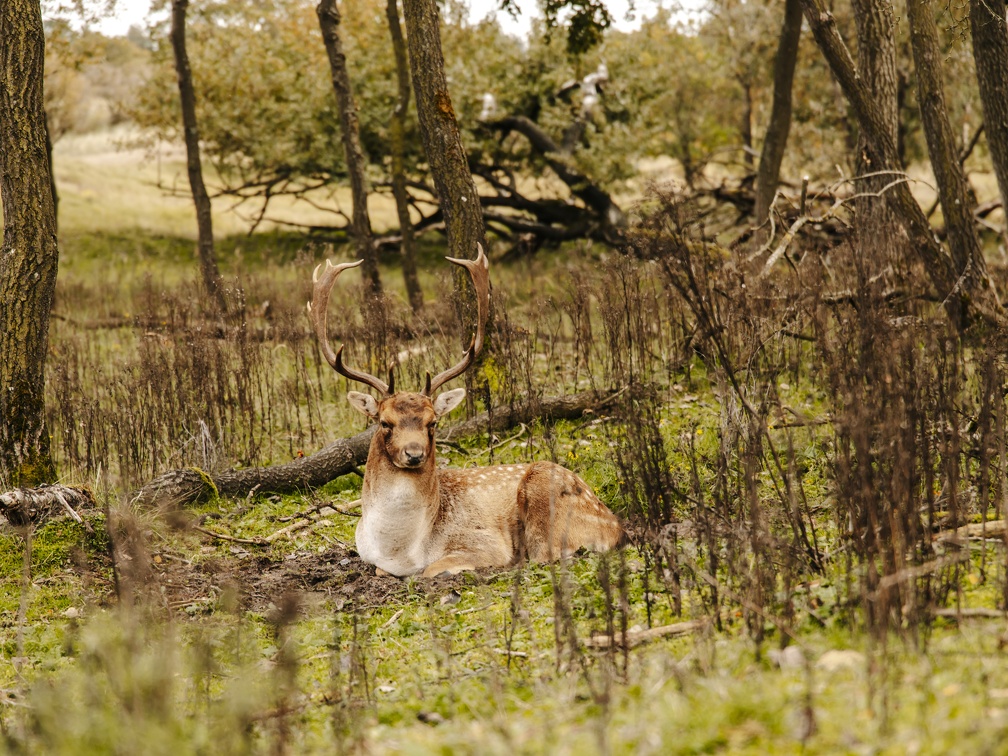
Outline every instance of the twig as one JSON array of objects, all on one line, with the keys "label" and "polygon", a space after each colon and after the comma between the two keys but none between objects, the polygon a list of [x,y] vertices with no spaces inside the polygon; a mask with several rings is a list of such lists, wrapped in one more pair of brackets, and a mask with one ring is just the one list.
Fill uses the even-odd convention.
[{"label": "twig", "polygon": [[386,622],[381,625],[380,629],[387,629],[399,619],[404,613],[404,609],[401,608],[390,617]]},{"label": "twig", "polygon": [[525,423],[520,423],[520,428],[517,433],[482,450],[474,454],[478,457],[488,454],[510,442],[515,440],[527,433],[527,427]]},{"label": "twig", "polygon": [[885,576],[880,579],[875,593],[876,595],[899,584],[932,574],[945,568],[969,560],[969,551],[962,552],[901,570],[895,573]]},{"label": "twig", "polygon": [[[707,626],[710,621],[706,618],[693,620],[642,630],[631,630],[626,633],[625,638],[626,647],[631,648],[643,642],[665,637],[673,637],[688,634],[699,630]],[[612,646],[623,647],[625,637],[620,632],[613,635],[597,634],[585,640],[582,644],[587,648],[607,649]]]},{"label": "twig", "polygon": [[269,546],[270,542],[263,539],[247,539],[216,532],[197,525],[191,525],[192,529],[213,538],[225,541],[249,545],[262,546]]},{"label": "twig", "polygon": [[290,524],[266,537],[265,542],[268,544],[272,543],[282,537],[287,536],[299,530],[310,527],[315,521],[309,519],[305,519]]}]

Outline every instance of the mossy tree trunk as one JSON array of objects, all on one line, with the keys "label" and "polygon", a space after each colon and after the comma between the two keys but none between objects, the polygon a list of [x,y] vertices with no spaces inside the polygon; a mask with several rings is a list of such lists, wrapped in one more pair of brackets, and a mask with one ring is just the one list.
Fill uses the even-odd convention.
[{"label": "mossy tree trunk", "polygon": [[[435,0],[404,0],[403,4],[412,79],[421,134],[445,223],[450,256],[470,259],[474,257],[477,244],[485,244],[485,230],[478,192],[468,165],[446,80],[440,34],[440,18]],[[463,271],[456,280],[460,282],[467,280]]]},{"label": "mossy tree trunk", "polygon": [[172,0],[171,30],[170,34],[179,90],[187,159],[187,171],[196,211],[198,234],[198,252],[203,282],[207,292],[221,314],[225,315],[228,309],[214,248],[211,208],[211,202],[204,183],[200,153],[195,94],[186,46],[185,31],[188,0]]},{"label": "mossy tree trunk", "polygon": [[55,469],[51,454],[49,434],[44,419],[44,368],[48,345],[48,325],[55,292],[58,261],[55,208],[43,105],[43,85],[45,40],[39,0],[4,0],[0,5],[0,194],[4,219],[3,245],[0,249],[0,478],[10,485],[28,487],[55,480]]},{"label": "mossy tree trunk", "polygon": [[316,9],[330,67],[330,72],[340,118],[343,147],[351,185],[352,199],[351,231],[359,255],[364,261],[364,276],[373,294],[379,294],[381,290],[376,251],[367,204],[368,190],[365,172],[366,161],[360,139],[358,117],[339,29],[342,18],[335,0],[321,0]]},{"label": "mossy tree trunk", "polygon": [[791,124],[793,79],[797,59],[802,23],[802,8],[799,0],[785,0],[784,15],[774,65],[773,92],[771,113],[760,156],[755,187],[755,205],[754,212],[756,224],[763,223],[767,218],[779,181],[780,168],[788,139]]},{"label": "mossy tree trunk", "polygon": [[931,164],[935,177],[953,263],[961,278],[955,283],[968,292],[981,292],[985,287],[993,295],[973,216],[974,203],[971,199],[964,171],[948,117],[941,66],[942,54],[931,0],[907,0],[907,11],[917,84],[917,96]]},{"label": "mossy tree trunk", "polygon": [[[985,133],[1005,213],[1008,218],[1008,27],[1004,0],[970,0],[970,21],[974,58],[984,117]],[[1003,235],[1008,239],[1008,221]]]},{"label": "mossy tree trunk", "polygon": [[[958,328],[964,329],[976,318],[1001,327],[1005,323],[1004,313],[986,279],[976,277],[977,269],[957,268],[957,263],[937,239],[923,211],[911,193],[906,182],[896,181],[887,191],[889,206],[908,235],[909,248],[917,250],[925,265],[931,280],[951,320]],[[834,17],[826,10],[823,0],[801,0],[804,14],[814,38],[851,107],[864,136],[867,158],[881,170],[903,172],[884,111],[875,104],[873,93],[857,73],[851,55],[839,32]]]},{"label": "mossy tree trunk", "polygon": [[[872,93],[884,127],[893,143],[897,144],[899,139],[898,82],[894,14],[891,0],[852,0],[856,28],[858,53],[857,66],[858,74]],[[888,206],[887,195],[861,196],[855,202],[857,228],[862,240],[875,247],[880,246],[882,240],[895,240],[898,236],[895,217]],[[858,136],[855,159],[855,170],[861,179],[856,186],[857,193],[882,193],[885,187],[892,182],[895,176],[878,173],[882,168],[873,162],[866,135],[862,130]],[[884,249],[880,251],[877,267],[886,264]]]},{"label": "mossy tree trunk", "polygon": [[410,303],[414,313],[423,309],[423,294],[418,281],[416,260],[414,232],[410,216],[405,173],[405,142],[406,120],[410,97],[410,79],[405,40],[401,28],[397,0],[387,0],[386,11],[396,64],[398,95],[390,126],[392,185],[401,233],[401,251],[404,280]]}]

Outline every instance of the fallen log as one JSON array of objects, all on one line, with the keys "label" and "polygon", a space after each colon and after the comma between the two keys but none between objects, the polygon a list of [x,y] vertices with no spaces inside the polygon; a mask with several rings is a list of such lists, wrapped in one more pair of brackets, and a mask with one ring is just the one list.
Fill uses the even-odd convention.
[{"label": "fallen log", "polygon": [[0,494],[0,514],[12,525],[19,527],[40,525],[60,512],[64,512],[79,523],[85,523],[78,510],[90,510],[98,507],[90,491],[86,489],[61,485],[45,485],[35,488],[17,488]]},{"label": "fallen log", "polygon": [[604,649],[613,646],[631,648],[644,642],[660,638],[673,637],[688,634],[704,628],[710,622],[705,618],[646,629],[629,629],[625,635],[616,632],[612,637],[606,634],[597,634],[585,640],[583,644],[585,648]]},{"label": "fallen log", "polygon": [[[316,453],[284,464],[231,470],[218,473],[207,472],[192,467],[168,471],[147,483],[133,495],[132,500],[141,506],[171,509],[204,501],[213,496],[243,498],[251,492],[285,494],[319,487],[334,479],[352,472],[365,462],[374,430],[373,426],[355,436],[336,440]],[[536,420],[551,422],[563,419],[575,419],[590,411],[601,409],[613,400],[617,394],[591,391],[573,395],[530,400],[495,409],[492,416],[486,412],[452,427],[442,436],[442,440],[453,440],[481,432],[496,432]]]},{"label": "fallen log", "polygon": [[937,534],[937,539],[941,541],[952,541],[973,538],[1003,538],[1006,530],[1006,522],[1003,518],[979,523],[971,523],[957,528],[953,530],[943,531]]}]

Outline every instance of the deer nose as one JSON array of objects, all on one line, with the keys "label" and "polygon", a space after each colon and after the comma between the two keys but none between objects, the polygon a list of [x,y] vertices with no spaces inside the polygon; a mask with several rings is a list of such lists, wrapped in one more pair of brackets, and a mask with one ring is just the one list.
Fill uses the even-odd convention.
[{"label": "deer nose", "polygon": [[426,451],[422,445],[405,447],[403,451],[406,463],[410,466],[419,466],[425,459],[426,455]]}]

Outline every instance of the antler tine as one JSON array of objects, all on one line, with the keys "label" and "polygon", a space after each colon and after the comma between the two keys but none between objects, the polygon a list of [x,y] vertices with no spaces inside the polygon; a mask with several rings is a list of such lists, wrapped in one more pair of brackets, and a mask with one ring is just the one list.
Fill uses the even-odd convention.
[{"label": "antler tine", "polygon": [[342,361],[343,345],[335,353],[329,342],[327,330],[327,308],[331,292],[338,277],[346,269],[359,266],[364,260],[334,265],[328,259],[320,276],[319,270],[323,264],[318,265],[313,272],[313,297],[307,308],[323,355],[336,372],[351,380],[366,384],[386,396],[389,392],[389,386],[374,376],[345,366]]},{"label": "antler tine", "polygon": [[468,270],[477,297],[477,324],[476,331],[463,358],[459,363],[431,379],[428,373],[424,395],[429,396],[443,384],[465,372],[471,365],[482,348],[485,334],[485,327],[489,309],[489,276],[488,272],[489,262],[481,245],[477,244],[478,255],[475,260],[462,259],[447,257],[447,260]]}]

